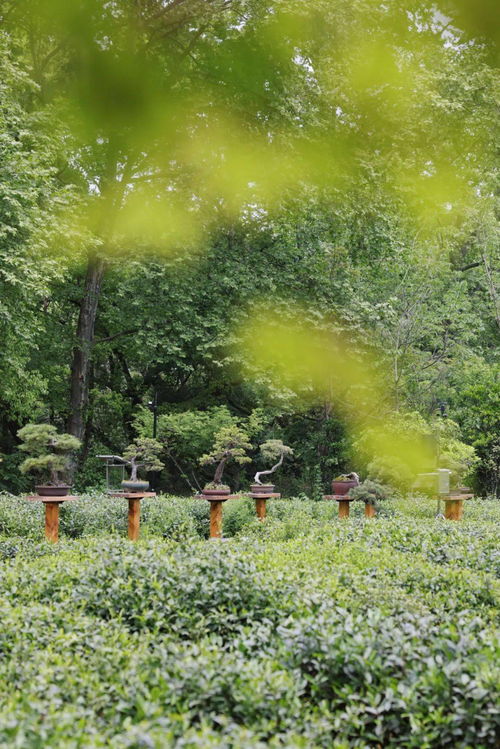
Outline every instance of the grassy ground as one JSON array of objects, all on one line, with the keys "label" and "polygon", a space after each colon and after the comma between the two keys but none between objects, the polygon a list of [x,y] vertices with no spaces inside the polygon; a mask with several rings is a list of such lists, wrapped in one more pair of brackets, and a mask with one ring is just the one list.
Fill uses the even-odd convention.
[{"label": "grassy ground", "polygon": [[169,497],[143,502],[142,540],[133,546],[126,539],[126,502],[103,497],[85,499],[61,509],[61,542],[56,548],[43,541],[43,508],[18,499],[0,498],[0,593],[3,611],[0,632],[0,747],[264,747],[498,747],[500,736],[500,648],[498,632],[500,589],[500,502],[469,501],[462,524],[434,519],[435,503],[424,499],[391,502],[375,520],[364,521],[361,506],[353,507],[350,521],[338,521],[336,504],[291,500],[269,502],[269,518],[264,524],[256,522],[251,500],[229,501],[224,509],[225,543],[207,543],[208,507],[204,501]]}]

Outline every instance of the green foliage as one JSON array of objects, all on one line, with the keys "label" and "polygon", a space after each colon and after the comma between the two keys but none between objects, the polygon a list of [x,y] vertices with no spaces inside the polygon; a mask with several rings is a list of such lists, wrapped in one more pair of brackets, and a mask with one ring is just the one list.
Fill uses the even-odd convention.
[{"label": "green foliage", "polygon": [[[145,539],[135,545],[113,535],[49,545],[21,530],[34,509],[41,532],[43,509],[9,497],[0,499],[0,534],[15,531],[5,521],[17,522],[17,537],[0,537],[0,593],[5,601],[0,638],[0,743],[36,749],[39,745],[70,747],[76,742],[119,749],[138,746],[268,747],[407,746],[413,749],[470,746],[496,748],[500,726],[498,611],[500,601],[499,506],[497,501],[468,501],[464,523],[436,522],[433,503],[422,499],[396,501],[396,517],[365,521],[356,502],[349,520],[339,521],[336,506],[329,502],[271,501],[266,523],[256,522],[249,499],[226,503],[236,535],[228,544],[208,544],[194,535],[198,510],[208,525],[206,501],[165,497],[143,502]],[[93,530],[106,532],[120,514],[124,523],[115,530],[125,536],[126,505],[121,499],[89,497],[61,509],[62,521],[75,511],[99,518]]]},{"label": "green foliage", "polygon": [[355,500],[359,500],[367,504],[378,506],[379,503],[389,498],[390,489],[376,481],[367,479],[359,485],[349,490],[349,496]]},{"label": "green foliage", "polygon": [[456,439],[448,440],[445,448],[440,454],[440,466],[447,468],[451,471],[450,480],[450,484],[452,488],[460,486],[464,483],[469,483],[469,478],[478,462],[478,458],[474,447]]},{"label": "green foliage", "polygon": [[201,456],[199,460],[201,465],[210,465],[217,464],[213,483],[218,487],[221,483],[222,474],[227,461],[234,461],[239,464],[249,463],[250,459],[245,453],[252,448],[247,433],[237,426],[227,426],[220,429],[216,434],[212,450],[208,453]]},{"label": "green foliage", "polygon": [[[415,412],[393,413],[388,415],[390,430],[394,437],[392,449],[394,454],[382,457],[370,455],[366,449],[370,443],[371,432],[368,427],[354,445],[355,453],[364,464],[369,475],[380,481],[400,488],[407,491],[415,481],[417,473],[434,471],[438,467],[445,467],[451,470],[451,485],[455,487],[461,484],[476,464],[476,456],[474,448],[461,440],[460,426],[450,419],[438,418],[427,422],[423,416]],[[416,453],[420,452],[427,458],[427,462],[413,465],[400,457],[399,450],[411,456],[413,444]]]},{"label": "green foliage", "polygon": [[131,480],[136,480],[138,469],[142,468],[146,471],[159,471],[163,469],[164,463],[157,457],[163,448],[162,444],[158,441],[147,437],[139,437],[123,451],[123,457],[131,468]]},{"label": "green foliage", "polygon": [[18,431],[18,437],[23,441],[19,447],[21,451],[28,453],[32,456],[27,458],[19,465],[22,473],[32,472],[48,478],[52,484],[62,483],[63,475],[69,468],[70,454],[79,449],[81,442],[71,434],[59,434],[55,426],[48,424],[29,424]]},{"label": "green foliage", "polygon": [[265,461],[269,460],[269,461],[278,459],[282,456],[293,456],[293,449],[284,444],[282,440],[274,439],[270,439],[259,445],[260,452]]},{"label": "green foliage", "polygon": [[63,149],[60,123],[56,122],[53,109],[32,107],[40,87],[16,53],[19,49],[15,40],[3,30],[0,40],[0,338],[2,345],[0,360],[0,377],[2,384],[0,399],[0,417],[2,422],[11,420],[18,425],[37,417],[47,395],[47,377],[35,363],[40,338],[46,329],[46,305],[53,285],[65,277],[67,265],[62,253],[53,252],[53,245],[64,235],[65,247],[71,245],[72,232],[60,215],[62,209],[69,209],[74,203],[73,191],[58,180],[57,173]]},{"label": "green foliage", "polygon": [[[60,425],[68,418],[68,363],[74,350],[91,351],[92,361],[79,487],[97,486],[101,473],[94,454],[120,451],[134,438],[133,420],[140,414],[142,437],[151,436],[151,415],[144,406],[156,390],[168,440],[164,488],[190,490],[198,486],[197,458],[209,450],[218,428],[234,423],[245,430],[257,408],[263,407],[273,425],[251,435],[260,441],[277,434],[294,447],[296,458],[283,473],[281,486],[319,498],[332,477],[351,462],[350,388],[339,399],[301,409],[295,391],[271,385],[256,356],[235,353],[233,345],[257,300],[275,301],[285,315],[292,302],[303,302],[309,322],[337,313],[350,338],[377,351],[376,371],[384,383],[381,409],[417,410],[427,422],[439,400],[448,400],[466,441],[477,451],[476,486],[483,493],[499,492],[497,376],[479,392],[459,374],[471,361],[494,367],[498,345],[498,304],[495,279],[498,244],[496,183],[497,81],[491,3],[449,2],[440,14],[428,3],[323,2],[270,1],[139,3],[93,1],[89,4],[6,0],[0,10],[3,32],[0,42],[0,380],[1,486],[14,492],[25,488],[12,459],[17,428],[28,420],[49,419]],[[93,341],[77,342],[75,335],[88,255],[107,259]],[[376,475],[409,486],[412,476],[395,454],[388,464],[372,466]],[[470,459],[462,444],[440,453],[459,472]],[[246,356],[258,374],[253,384],[240,373]],[[244,482],[235,469],[230,484]]]},{"label": "green foliage", "polygon": [[266,461],[277,461],[270,469],[256,472],[254,479],[257,483],[262,483],[259,478],[263,475],[272,475],[283,463],[285,457],[291,457],[294,453],[293,449],[283,443],[283,441],[278,439],[270,439],[259,445],[259,451],[262,457]]},{"label": "green foliage", "polygon": [[498,365],[490,367],[478,366],[477,362],[471,368],[462,375],[462,381],[457,384],[457,392],[455,398],[455,407],[456,419],[460,422],[463,432],[474,448],[478,456],[479,460],[475,468],[475,482],[479,491],[498,495],[500,486],[500,378]]},{"label": "green foliage", "polygon": [[[222,427],[234,425],[237,421],[226,406],[215,406],[202,410],[189,410],[159,415],[158,422],[158,439],[165,443],[165,449],[177,459],[193,464],[197,462],[199,455],[209,450],[216,434]],[[134,425],[142,436],[150,435],[152,428],[152,415],[149,410],[143,409],[135,416]]]}]

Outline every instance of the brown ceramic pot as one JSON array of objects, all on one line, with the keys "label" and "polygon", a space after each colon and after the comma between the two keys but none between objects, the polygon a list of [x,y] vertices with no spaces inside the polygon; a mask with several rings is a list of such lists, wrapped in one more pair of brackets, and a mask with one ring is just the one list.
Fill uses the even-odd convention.
[{"label": "brown ceramic pot", "polygon": [[223,496],[227,496],[231,493],[229,488],[225,489],[224,488],[222,489],[203,489],[202,491],[202,495],[205,496],[210,497]]},{"label": "brown ceramic pot", "polygon": [[271,484],[259,484],[255,483],[251,485],[251,493],[256,494],[269,494],[274,493],[275,485]]},{"label": "brown ceramic pot", "polygon": [[62,496],[67,496],[71,489],[71,485],[36,485],[35,488],[36,491],[39,496],[47,496],[51,497]]},{"label": "brown ceramic pot", "polygon": [[149,490],[149,481],[139,480],[135,481],[129,480],[125,480],[121,482],[121,486],[124,491],[130,493],[143,493]]},{"label": "brown ceramic pot", "polygon": [[342,496],[347,494],[351,488],[358,486],[358,483],[354,480],[344,480],[340,481],[332,481],[332,489],[334,494]]}]

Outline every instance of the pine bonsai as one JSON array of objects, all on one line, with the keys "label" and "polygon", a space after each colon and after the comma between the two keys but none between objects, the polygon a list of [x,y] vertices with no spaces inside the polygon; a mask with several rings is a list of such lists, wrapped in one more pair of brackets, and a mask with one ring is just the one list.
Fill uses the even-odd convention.
[{"label": "pine bonsai", "polygon": [[348,474],[340,474],[332,480],[334,481],[332,482],[342,482],[357,481],[359,484],[359,477],[357,473],[353,472],[352,472]]},{"label": "pine bonsai", "polygon": [[271,439],[266,441],[259,446],[260,452],[263,458],[270,461],[279,460],[270,469],[257,472],[255,475],[254,480],[257,484],[262,484],[260,477],[264,475],[269,475],[275,472],[283,463],[285,456],[293,456],[293,449],[283,443],[282,440],[275,439]]},{"label": "pine bonsai", "polygon": [[159,471],[163,469],[164,463],[157,457],[163,448],[162,444],[154,439],[144,437],[140,437],[135,439],[133,443],[126,448],[121,459],[130,469],[130,481],[134,482],[138,481],[138,470],[142,468],[147,471]]},{"label": "pine bonsai", "polygon": [[23,474],[28,473],[38,474],[41,481],[45,481],[47,486],[65,486],[64,475],[70,467],[70,454],[79,448],[81,444],[77,438],[69,434],[59,434],[55,426],[48,424],[29,424],[17,431],[18,437],[23,441],[18,449],[30,455],[20,464],[20,470]]},{"label": "pine bonsai", "polygon": [[349,496],[355,500],[363,501],[366,504],[376,506],[382,501],[386,499],[390,490],[385,486],[377,481],[367,479],[359,485],[353,488],[349,492]]},{"label": "pine bonsai", "polygon": [[216,464],[216,468],[213,481],[205,485],[205,489],[219,490],[227,490],[230,488],[221,483],[224,469],[227,463],[232,460],[239,464],[250,463],[250,458],[246,455],[246,451],[252,448],[248,435],[240,428],[234,425],[222,427],[217,433],[216,432],[212,452],[202,455],[199,461],[201,465],[212,465]]}]

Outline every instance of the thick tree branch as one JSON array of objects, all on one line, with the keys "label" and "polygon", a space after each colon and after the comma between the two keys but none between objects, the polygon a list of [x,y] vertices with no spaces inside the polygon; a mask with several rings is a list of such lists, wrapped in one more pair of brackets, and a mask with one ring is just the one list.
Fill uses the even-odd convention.
[{"label": "thick tree branch", "polygon": [[137,333],[139,329],[138,328],[134,328],[111,335],[106,337],[100,338],[95,340],[94,345],[106,342],[112,341],[120,337]]}]

